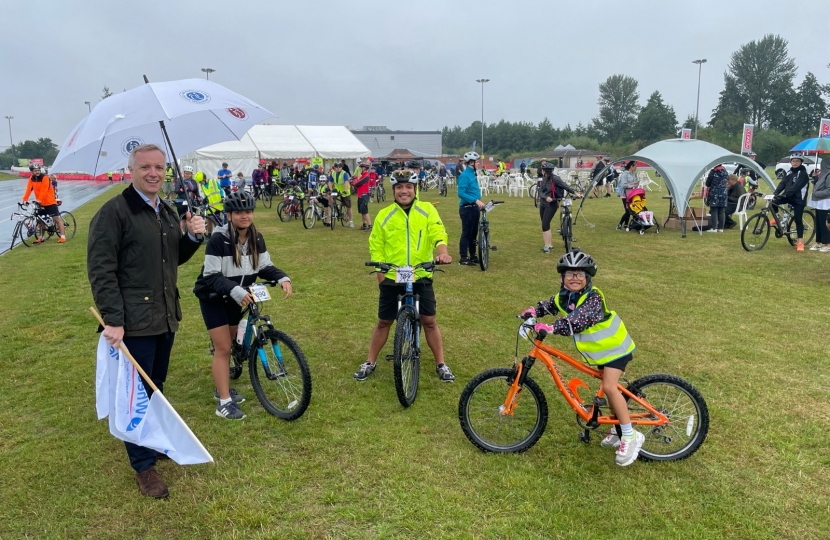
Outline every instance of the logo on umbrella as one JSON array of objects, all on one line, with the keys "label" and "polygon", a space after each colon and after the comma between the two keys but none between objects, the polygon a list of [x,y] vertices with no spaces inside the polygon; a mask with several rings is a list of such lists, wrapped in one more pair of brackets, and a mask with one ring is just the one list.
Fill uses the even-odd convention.
[{"label": "logo on umbrella", "polygon": [[185,100],[197,104],[208,103],[211,99],[210,95],[206,92],[199,90],[187,90],[180,92],[180,97]]},{"label": "logo on umbrella", "polygon": [[77,135],[80,128],[73,133],[68,142],[66,146],[69,147],[71,147]]},{"label": "logo on umbrella", "polygon": [[125,156],[129,156],[133,149],[138,146],[144,144],[144,140],[142,138],[134,136],[130,136],[122,142],[121,147],[122,154]]},{"label": "logo on umbrella", "polygon": [[248,117],[245,111],[241,108],[234,107],[236,108],[228,108],[227,111],[233,116],[238,119],[243,120]]}]

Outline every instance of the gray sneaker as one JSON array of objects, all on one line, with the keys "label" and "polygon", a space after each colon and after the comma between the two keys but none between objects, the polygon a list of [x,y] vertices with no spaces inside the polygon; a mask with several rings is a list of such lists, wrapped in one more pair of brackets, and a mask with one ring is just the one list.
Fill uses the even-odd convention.
[{"label": "gray sneaker", "polygon": [[611,447],[615,448],[619,447],[620,443],[620,439],[614,426],[611,429],[600,443],[602,447]]},{"label": "gray sneaker", "polygon": [[367,379],[374,371],[376,367],[376,364],[367,361],[360,365],[358,371],[352,375],[358,381],[362,381]]},{"label": "gray sneaker", "polygon": [[246,417],[246,416],[241,410],[236,403],[232,402],[225,405],[219,404],[216,409],[215,414],[220,417],[227,419],[242,419]]},{"label": "gray sneaker", "polygon": [[[247,400],[243,396],[239,394],[236,390],[231,388],[229,393],[233,403],[238,404],[245,402]],[[215,388],[214,395],[214,399],[219,402],[220,398],[218,392]]]},{"label": "gray sneaker", "polygon": [[440,365],[436,366],[436,372],[439,378],[443,382],[454,382],[455,378],[451,371],[449,367],[445,363]]},{"label": "gray sneaker", "polygon": [[640,450],[645,440],[645,436],[638,431],[635,431],[635,436],[633,440],[629,441],[624,438],[620,439],[620,444],[616,452],[616,464],[622,466],[627,466],[633,463],[637,459]]}]

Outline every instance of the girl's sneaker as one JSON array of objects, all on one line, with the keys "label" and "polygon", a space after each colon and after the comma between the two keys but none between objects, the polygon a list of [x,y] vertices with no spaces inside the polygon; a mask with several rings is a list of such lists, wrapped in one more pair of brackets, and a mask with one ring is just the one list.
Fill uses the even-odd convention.
[{"label": "girl's sneaker", "polygon": [[244,419],[246,416],[241,410],[236,403],[232,401],[225,405],[219,404],[216,409],[215,414],[220,417],[227,419],[231,419],[235,420],[240,419]]},{"label": "girl's sneaker", "polygon": [[824,246],[819,249],[819,252],[830,252],[830,246]]},{"label": "girl's sneaker", "polygon": [[612,427],[605,437],[600,443],[602,447],[611,448],[615,448],[619,447],[620,443],[620,439],[616,432],[616,428]]},{"label": "girl's sneaker", "polygon": [[809,250],[814,251],[818,251],[823,247],[821,244],[815,243],[809,249]]},{"label": "girl's sneaker", "polygon": [[623,466],[627,466],[633,463],[637,458],[641,448],[645,440],[645,436],[638,431],[635,431],[635,437],[631,440],[621,439],[620,444],[616,452],[616,456],[615,460],[618,465]]}]

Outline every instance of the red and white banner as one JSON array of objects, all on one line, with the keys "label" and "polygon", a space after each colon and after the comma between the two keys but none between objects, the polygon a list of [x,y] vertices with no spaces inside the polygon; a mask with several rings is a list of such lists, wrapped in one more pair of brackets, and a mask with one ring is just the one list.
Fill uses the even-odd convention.
[{"label": "red and white banner", "polygon": [[691,139],[691,135],[692,131],[691,128],[682,128],[681,133],[681,139]]},{"label": "red and white banner", "polygon": [[822,137],[830,135],[830,119],[822,118],[820,122],[819,137]]},{"label": "red and white banner", "polygon": [[744,124],[741,151],[743,153],[751,153],[752,149],[752,142],[754,130],[754,124]]}]

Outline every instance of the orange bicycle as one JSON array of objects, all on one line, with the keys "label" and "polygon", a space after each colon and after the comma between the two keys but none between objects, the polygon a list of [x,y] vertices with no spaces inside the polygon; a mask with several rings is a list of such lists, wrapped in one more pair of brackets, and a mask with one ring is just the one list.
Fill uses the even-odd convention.
[{"label": "orange bicycle", "polygon": [[[533,347],[529,354],[511,368],[496,368],[485,371],[474,377],[463,390],[459,404],[459,419],[465,435],[477,447],[484,451],[501,453],[510,452],[520,453],[530,449],[541,437],[548,421],[548,404],[540,386],[528,374],[537,359],[541,361],[548,369],[559,391],[576,414],[577,423],[584,430],[578,434],[581,441],[590,443],[590,432],[603,425],[617,425],[617,434],[621,436],[618,419],[610,414],[602,414],[608,404],[601,387],[593,397],[581,398],[579,391],[582,387],[590,393],[589,385],[575,376],[566,382],[556,361],[560,360],[575,369],[596,379],[602,380],[602,372],[543,342],[547,334],[543,329],[537,336],[533,329],[536,322],[532,317],[523,321],[519,328],[519,336],[532,341]],[[672,461],[686,459],[702,445],[708,431],[709,417],[707,405],[700,392],[684,379],[670,374],[652,374],[617,386],[627,401],[633,427],[646,436],[638,458],[647,461]]]}]

